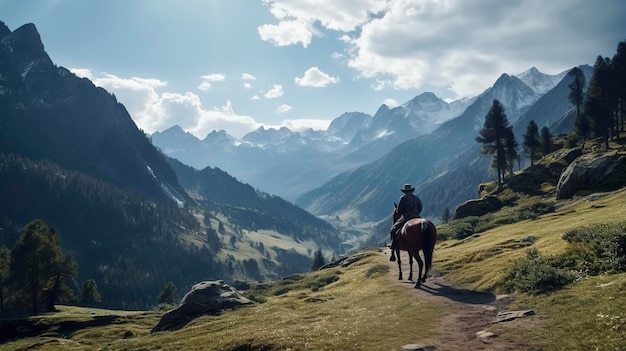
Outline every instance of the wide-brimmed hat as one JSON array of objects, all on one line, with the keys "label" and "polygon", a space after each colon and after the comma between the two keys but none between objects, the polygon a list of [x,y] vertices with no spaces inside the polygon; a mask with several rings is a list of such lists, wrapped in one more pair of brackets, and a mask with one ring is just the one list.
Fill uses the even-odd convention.
[{"label": "wide-brimmed hat", "polygon": [[416,189],[410,185],[412,184],[407,183],[405,184],[404,185],[402,189],[399,189],[403,192],[412,192]]}]

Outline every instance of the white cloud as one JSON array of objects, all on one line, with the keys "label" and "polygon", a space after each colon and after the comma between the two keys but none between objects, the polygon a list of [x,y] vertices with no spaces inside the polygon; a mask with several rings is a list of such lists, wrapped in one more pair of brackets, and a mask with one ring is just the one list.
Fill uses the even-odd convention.
[{"label": "white cloud", "polygon": [[282,104],[278,106],[276,110],[276,113],[285,113],[291,110],[292,108],[292,107],[286,104]]},{"label": "white cloud", "polygon": [[266,24],[258,27],[258,32],[262,40],[267,41],[277,46],[287,46],[300,43],[306,48],[311,42],[313,34],[313,30],[311,29],[309,24],[303,21],[282,21],[277,25]]},{"label": "white cloud", "polygon": [[361,78],[378,80],[371,88],[404,90],[435,89],[445,98],[475,96],[491,85],[501,73],[517,74],[533,66],[547,73],[555,74],[580,64],[592,64],[596,56],[607,48],[614,49],[626,30],[622,15],[626,12],[626,2],[619,0],[603,0],[599,3],[582,0],[556,0],[548,2],[537,0],[511,1],[488,0],[365,0],[356,2],[352,0],[264,0],[265,5],[279,22],[275,29],[275,44],[292,45],[302,43],[306,47],[315,36],[297,40],[279,36],[279,27],[297,21],[335,31],[331,33],[348,48],[341,55],[333,53],[332,58],[347,58],[348,66],[356,70]]},{"label": "white cloud", "polygon": [[90,69],[76,68],[69,68],[69,70],[77,76],[81,78],[87,78],[91,80],[92,76],[91,71]]},{"label": "white cloud", "polygon": [[396,107],[399,105],[398,101],[392,98],[388,98],[383,101],[384,104],[391,108]]},{"label": "white cloud", "polygon": [[257,128],[262,124],[255,121],[252,117],[239,115],[234,110],[230,101],[226,101],[225,105],[207,109],[203,107],[199,97],[190,91],[183,94],[171,92],[158,92],[160,88],[166,87],[166,83],[157,79],[147,79],[135,77],[129,78],[123,78],[110,74],[103,74],[99,76],[86,69],[72,69],[72,72],[77,72],[86,77],[90,77],[93,83],[115,94],[119,102],[124,105],[137,126],[149,134],[166,129],[175,124],[199,138],[204,138],[210,131],[223,129],[234,136],[239,138]]},{"label": "white cloud", "polygon": [[251,87],[253,86],[249,83],[245,83],[243,84],[244,88],[249,89],[253,88]]},{"label": "white cloud", "polygon": [[252,75],[247,73],[243,73],[242,75],[242,79],[245,80],[257,80],[255,79],[257,78]]},{"label": "white cloud", "polygon": [[252,96],[251,100],[259,100],[261,99],[258,95],[254,94],[256,95]]},{"label": "white cloud", "polygon": [[211,87],[213,82],[218,82],[223,81],[227,78],[224,74],[214,73],[213,74],[205,75],[201,76],[202,81],[198,88],[200,90],[206,91],[210,90]]},{"label": "white cloud", "polygon": [[282,85],[273,85],[272,89],[265,93],[264,96],[266,99],[270,99],[279,98],[283,96],[284,92]]},{"label": "white cloud", "polygon": [[301,86],[322,87],[339,82],[339,77],[332,77],[318,69],[318,67],[311,67],[305,72],[302,78],[295,77],[295,83]]},{"label": "white cloud", "polygon": [[348,0],[264,0],[264,4],[270,8],[270,12],[278,19],[282,21],[295,18],[308,23],[312,23],[319,22],[322,26],[336,31],[351,32],[363,24],[369,21],[372,16],[386,9],[388,5],[389,0],[360,0],[360,1]]}]

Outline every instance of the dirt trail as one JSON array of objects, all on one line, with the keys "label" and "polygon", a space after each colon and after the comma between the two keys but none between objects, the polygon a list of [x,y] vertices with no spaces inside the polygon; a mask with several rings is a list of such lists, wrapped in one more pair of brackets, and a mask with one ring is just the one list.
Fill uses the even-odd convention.
[{"label": "dirt trail", "polygon": [[[404,280],[397,282],[405,287],[419,299],[435,301],[442,303],[448,307],[447,311],[437,320],[434,335],[422,340],[415,340],[415,346],[422,346],[421,350],[453,351],[460,350],[464,351],[483,350],[542,350],[538,342],[532,340],[518,341],[510,340],[500,335],[500,330],[504,327],[509,330],[513,329],[537,327],[540,322],[538,317],[532,316],[501,323],[494,323],[499,312],[507,312],[511,297],[507,296],[496,296],[489,293],[459,288],[454,286],[443,277],[432,274],[421,288],[414,289],[414,281],[407,280],[409,274],[408,257],[405,252],[401,252]],[[397,279],[398,275],[397,262],[389,262],[391,274]],[[418,269],[414,262],[414,279],[417,279]],[[390,251],[386,249],[386,259],[390,256]],[[484,334],[480,337],[481,332],[494,334]]]}]

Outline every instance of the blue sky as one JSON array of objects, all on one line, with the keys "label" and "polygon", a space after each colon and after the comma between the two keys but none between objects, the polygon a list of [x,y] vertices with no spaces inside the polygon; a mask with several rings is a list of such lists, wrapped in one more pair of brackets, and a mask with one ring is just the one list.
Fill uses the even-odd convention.
[{"label": "blue sky", "polygon": [[518,74],[534,66],[544,73],[556,74],[580,64],[593,64],[598,55],[613,57],[619,42],[626,39],[626,0],[612,0],[297,0],[0,0],[0,18],[12,31],[26,23],[34,23],[53,62],[91,80],[114,94],[126,107],[138,126],[149,133],[166,129],[177,124],[202,139],[213,130],[225,130],[237,138],[261,126],[325,129],[331,120],[346,112],[358,111],[373,114],[383,102],[391,106],[401,104],[428,90],[447,101],[477,95],[492,85],[502,73]]}]

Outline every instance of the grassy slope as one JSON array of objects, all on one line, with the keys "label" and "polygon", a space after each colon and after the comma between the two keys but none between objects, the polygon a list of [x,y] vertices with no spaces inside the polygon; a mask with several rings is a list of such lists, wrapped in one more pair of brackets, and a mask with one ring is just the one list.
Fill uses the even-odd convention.
[{"label": "grassy slope", "polygon": [[[429,304],[409,296],[405,288],[394,283],[396,272],[388,272],[387,256],[374,248],[357,253],[363,258],[347,267],[338,267],[265,284],[250,292],[252,297],[266,302],[215,316],[200,317],[179,331],[150,334],[149,330],[158,322],[161,312],[133,313],[62,307],[63,313],[37,317],[37,324],[47,324],[48,331],[37,336],[0,345],[0,350],[38,349],[43,350],[168,350],[173,349],[208,350],[380,350],[417,341],[433,331],[426,326],[447,310],[446,306]],[[555,203],[557,210],[534,219],[500,226],[461,240],[441,241],[436,248],[434,267],[437,274],[444,274],[461,287],[498,292],[498,283],[507,267],[515,260],[524,256],[529,247],[535,248],[545,255],[558,254],[566,248],[566,242],[560,238],[563,233],[578,227],[626,220],[626,187],[616,191]],[[586,278],[556,292],[546,295],[516,294],[512,309],[534,309],[541,322],[532,332],[512,328],[503,323],[498,336],[510,340],[539,340],[544,346],[543,350],[582,349],[625,350],[626,306],[626,273]],[[520,245],[518,240],[530,235],[538,238],[531,246]]]}]

